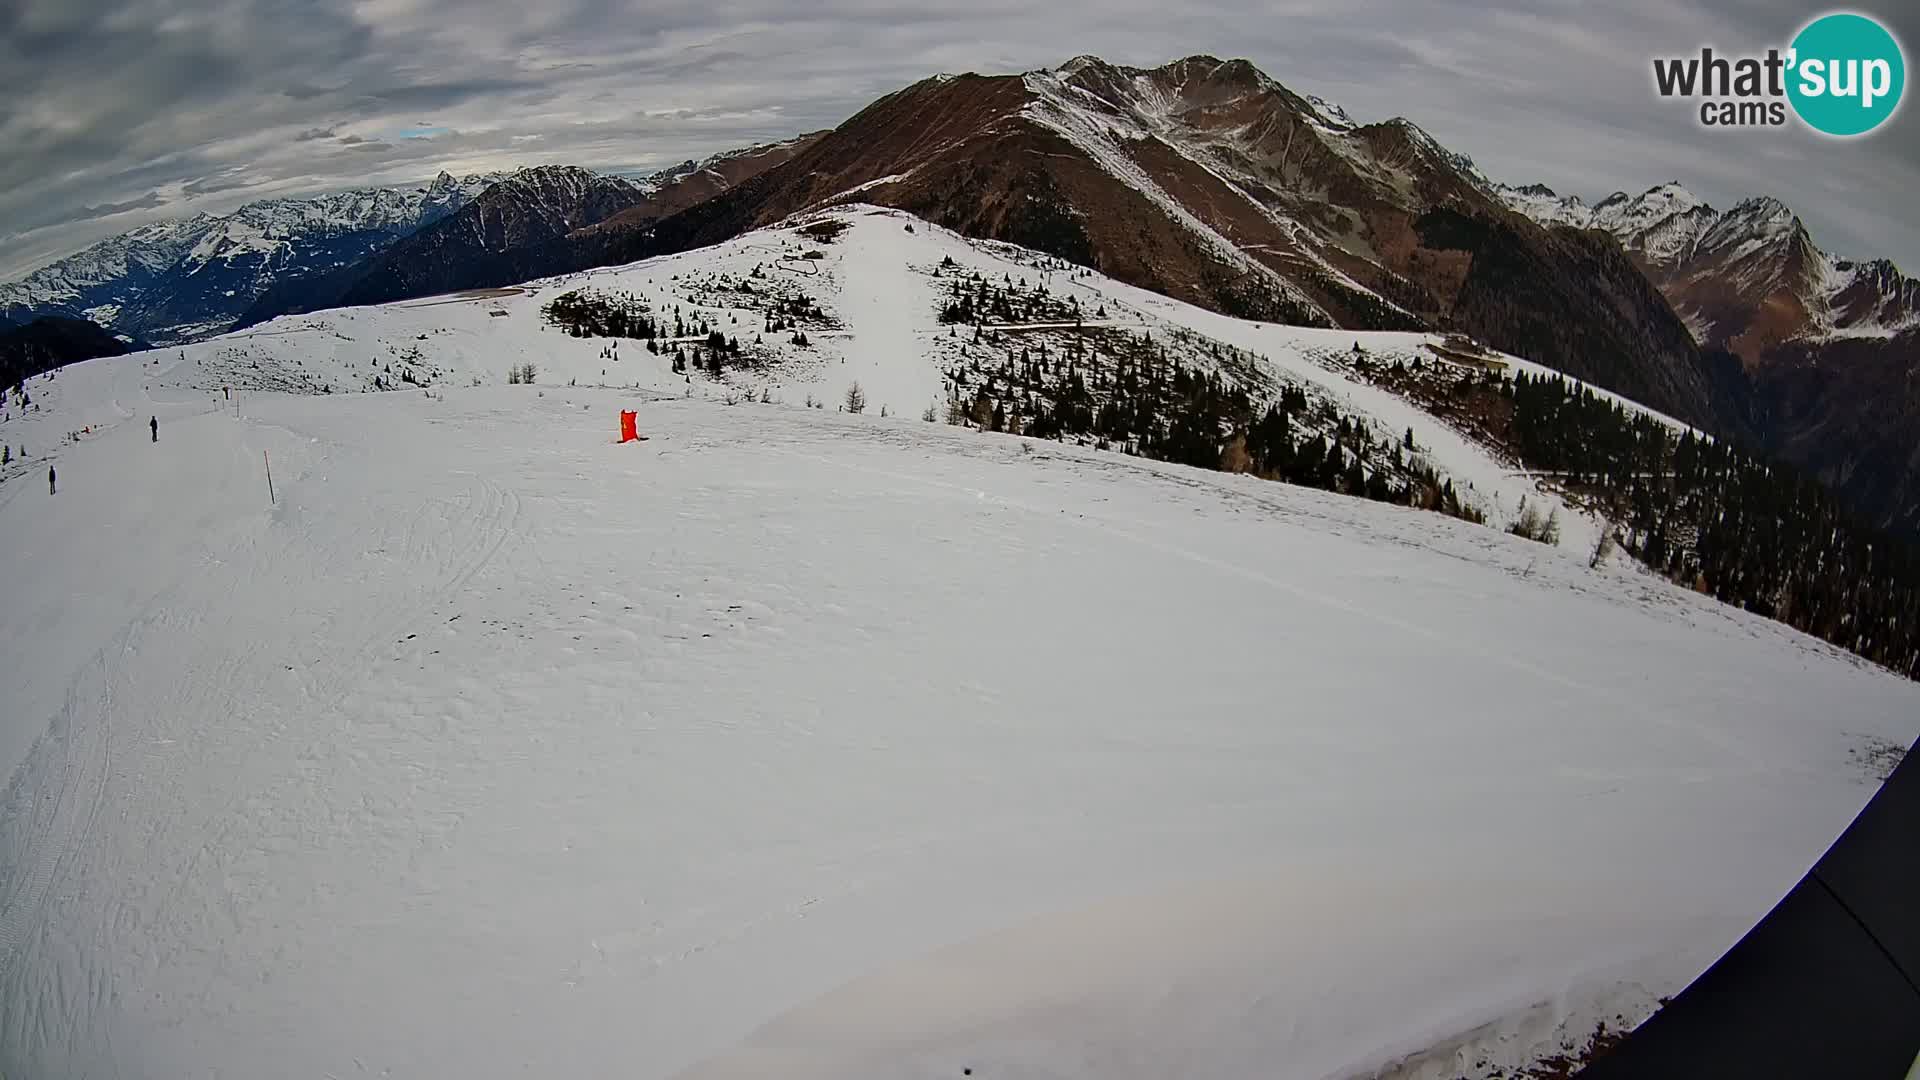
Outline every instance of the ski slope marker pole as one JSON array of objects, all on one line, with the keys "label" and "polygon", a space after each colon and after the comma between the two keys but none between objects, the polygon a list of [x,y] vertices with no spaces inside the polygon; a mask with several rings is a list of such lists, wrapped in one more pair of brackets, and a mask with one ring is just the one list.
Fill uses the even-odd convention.
[{"label": "ski slope marker pole", "polygon": [[270,500],[270,506],[276,502],[271,474],[270,460],[267,451],[263,448],[263,462],[265,466],[267,483],[269,488]]}]

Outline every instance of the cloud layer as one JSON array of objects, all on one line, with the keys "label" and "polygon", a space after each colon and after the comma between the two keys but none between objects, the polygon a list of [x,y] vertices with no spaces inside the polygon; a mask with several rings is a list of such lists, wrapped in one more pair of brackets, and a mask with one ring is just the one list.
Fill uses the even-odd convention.
[{"label": "cloud layer", "polygon": [[1147,66],[1196,52],[1245,57],[1290,87],[1339,101],[1362,121],[1406,114],[1497,178],[1591,196],[1677,179],[1720,206],[1750,194],[1774,194],[1798,210],[1825,248],[1859,256],[1889,256],[1920,272],[1920,228],[1909,193],[1920,189],[1920,121],[1911,107],[1868,141],[1826,141],[1799,130],[1707,133],[1686,104],[1654,97],[1649,58],[1699,49],[1758,50],[1784,42],[1809,11],[1777,0],[1631,0],[1601,7],[1564,0],[1401,4],[1386,0],[1212,0],[1171,7],[1162,0],[1104,0],[1096,5],[1035,5],[1026,0],[976,0],[931,11],[867,0],[816,0],[803,6],[764,0],[559,0],[505,4],[443,0],[13,0],[0,8],[0,278],[14,276],[99,238],[164,216],[229,209],[247,200],[549,162],[637,170],[838,123],[877,96],[937,71],[1015,71],[1056,64],[1079,52]]}]

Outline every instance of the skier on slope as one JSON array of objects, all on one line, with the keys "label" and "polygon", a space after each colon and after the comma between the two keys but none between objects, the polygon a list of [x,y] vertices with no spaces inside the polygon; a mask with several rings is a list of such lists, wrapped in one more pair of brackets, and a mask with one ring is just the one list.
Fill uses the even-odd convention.
[{"label": "skier on slope", "polygon": [[157,443],[157,415],[150,418],[150,426],[152,437],[152,442]]},{"label": "skier on slope", "polygon": [[55,469],[50,466],[48,474],[49,480],[49,492],[52,497],[56,492],[56,476]]}]

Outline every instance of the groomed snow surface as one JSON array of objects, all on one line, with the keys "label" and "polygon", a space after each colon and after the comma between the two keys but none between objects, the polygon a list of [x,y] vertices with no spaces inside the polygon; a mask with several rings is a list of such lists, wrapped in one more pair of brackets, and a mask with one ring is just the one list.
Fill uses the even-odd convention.
[{"label": "groomed snow surface", "polygon": [[[11,571],[1,598],[0,1071],[10,1077],[646,1077],[1472,1077],[1527,1060],[1679,989],[1770,908],[1874,793],[1850,755],[1866,739],[1913,740],[1920,689],[1793,632],[1636,573],[1447,518],[1298,488],[925,422],[798,407],[803,385],[832,401],[844,367],[892,395],[937,393],[938,374],[916,366],[917,310],[845,296],[835,345],[782,377],[787,405],[722,404],[649,367],[641,390],[568,388],[606,345],[534,330],[530,297],[488,331],[487,301],[346,312],[246,338],[273,362],[346,365],[348,327],[445,325],[419,345],[456,385],[430,394],[247,394],[238,415],[214,402],[204,364],[235,341],[83,364],[29,386],[44,410],[0,425],[0,442],[34,434],[34,466],[0,483],[0,537]],[[868,295],[882,284],[857,229],[820,268]],[[495,385],[544,340],[542,387]],[[83,425],[94,432],[58,446],[59,494],[47,495],[43,451]],[[646,443],[614,444],[618,409],[637,407]],[[621,367],[665,364],[626,342]]]}]

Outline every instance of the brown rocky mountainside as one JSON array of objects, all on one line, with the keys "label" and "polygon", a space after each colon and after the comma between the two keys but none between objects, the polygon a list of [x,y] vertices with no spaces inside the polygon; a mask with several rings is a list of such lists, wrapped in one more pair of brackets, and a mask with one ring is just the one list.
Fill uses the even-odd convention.
[{"label": "brown rocky mountainside", "polygon": [[717,155],[704,161],[689,161],[654,175],[650,180],[656,186],[642,202],[616,213],[590,228],[604,227],[614,229],[632,228],[680,212],[707,200],[786,161],[825,135],[824,130],[777,142],[755,145]]}]

